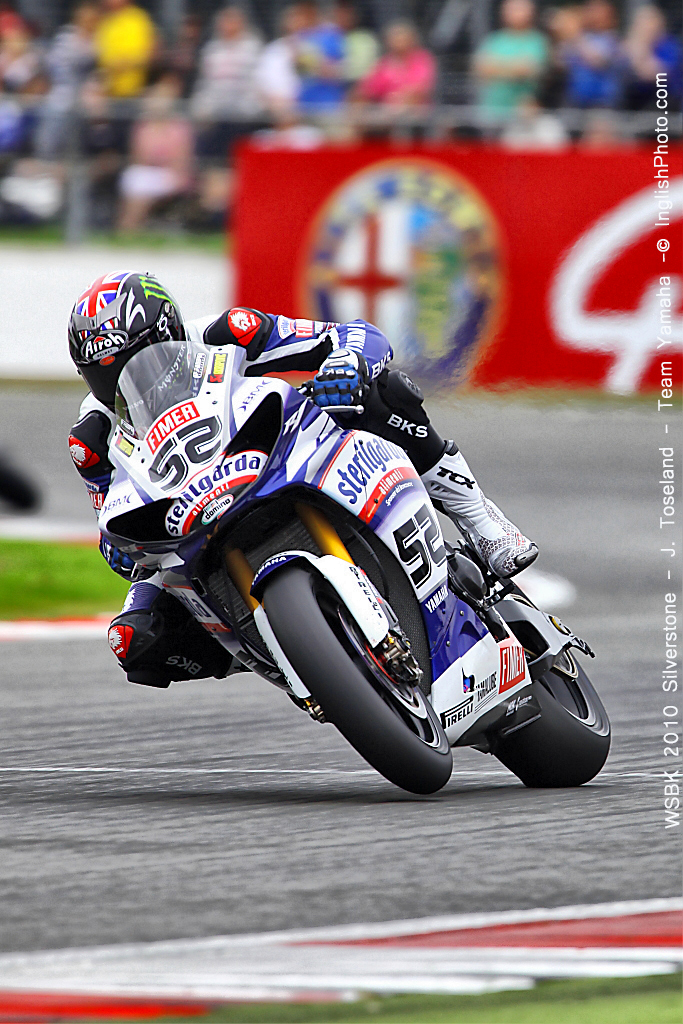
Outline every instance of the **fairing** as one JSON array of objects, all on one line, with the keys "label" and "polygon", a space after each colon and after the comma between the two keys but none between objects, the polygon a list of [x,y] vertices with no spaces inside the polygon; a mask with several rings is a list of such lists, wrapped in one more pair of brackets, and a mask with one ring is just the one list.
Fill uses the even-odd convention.
[{"label": "fairing", "polygon": [[[339,424],[281,379],[243,377],[245,354],[239,347],[209,348],[194,341],[159,344],[132,357],[121,378],[117,425],[110,449],[116,476],[100,516],[100,528],[110,542],[125,549],[144,569],[161,571],[166,585],[231,652],[240,654],[240,643],[207,594],[198,592],[194,575],[198,559],[215,533],[230,537],[230,525],[252,506],[295,489],[325,496],[364,524],[399,561],[420,604],[428,639],[432,670],[431,699],[452,745],[471,730],[478,719],[530,683],[522,648],[512,636],[498,644],[472,609],[455,596],[448,585],[447,556],[438,518],[421,481],[404,450],[380,437]],[[156,516],[159,537],[141,544],[122,531],[126,513],[142,509]],[[266,409],[271,442],[260,445],[250,437],[250,426]],[[243,449],[238,439],[249,439]]]}]

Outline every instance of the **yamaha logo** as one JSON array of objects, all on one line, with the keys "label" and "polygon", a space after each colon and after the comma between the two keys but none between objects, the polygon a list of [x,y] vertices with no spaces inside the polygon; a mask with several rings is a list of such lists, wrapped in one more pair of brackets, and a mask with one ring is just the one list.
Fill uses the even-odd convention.
[{"label": "yamaha logo", "polygon": [[451,385],[465,378],[482,353],[495,328],[500,311],[503,286],[498,225],[483,197],[467,179],[437,161],[408,156],[375,163],[345,182],[325,205],[309,240],[307,261],[304,269],[302,305],[324,321],[348,321],[360,317],[377,325],[391,340],[397,361],[425,379]]}]

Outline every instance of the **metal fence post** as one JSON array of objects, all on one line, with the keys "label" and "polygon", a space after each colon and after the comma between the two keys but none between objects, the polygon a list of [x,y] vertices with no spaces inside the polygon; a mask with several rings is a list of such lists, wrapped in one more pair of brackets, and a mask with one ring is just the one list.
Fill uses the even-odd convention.
[{"label": "metal fence post", "polygon": [[77,245],[83,242],[87,233],[89,222],[89,181],[87,163],[82,152],[81,141],[82,118],[78,109],[75,105],[69,114],[68,129],[68,140],[66,170],[66,183],[64,236],[68,245]]}]

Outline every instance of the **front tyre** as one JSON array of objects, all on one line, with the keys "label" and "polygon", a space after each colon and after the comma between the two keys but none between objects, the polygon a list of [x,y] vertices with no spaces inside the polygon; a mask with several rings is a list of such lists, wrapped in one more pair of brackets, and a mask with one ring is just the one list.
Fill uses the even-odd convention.
[{"label": "front tyre", "polygon": [[541,708],[541,718],[497,743],[492,753],[528,787],[574,787],[590,781],[604,766],[610,747],[610,725],[604,706],[586,674],[569,652],[565,652],[557,661],[555,666],[532,684],[533,693]]},{"label": "front tyre", "polygon": [[322,708],[327,720],[333,723],[363,758],[387,779],[407,791],[420,794],[436,793],[449,780],[452,769],[452,754],[441,725],[429,702],[417,691],[413,713],[408,700],[392,698],[391,691],[382,689],[356,649],[349,642],[342,626],[343,614],[339,599],[321,578],[300,566],[291,566],[277,573],[265,588],[263,603],[271,628],[290,663]]}]

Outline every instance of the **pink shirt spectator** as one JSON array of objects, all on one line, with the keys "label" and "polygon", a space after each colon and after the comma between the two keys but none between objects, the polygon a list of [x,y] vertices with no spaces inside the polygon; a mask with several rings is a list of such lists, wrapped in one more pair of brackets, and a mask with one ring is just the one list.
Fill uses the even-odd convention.
[{"label": "pink shirt spectator", "polygon": [[431,53],[424,49],[417,48],[401,57],[392,54],[388,54],[380,58],[372,71],[360,84],[360,97],[371,102],[395,104],[426,103],[430,101],[436,81],[436,62]]}]

